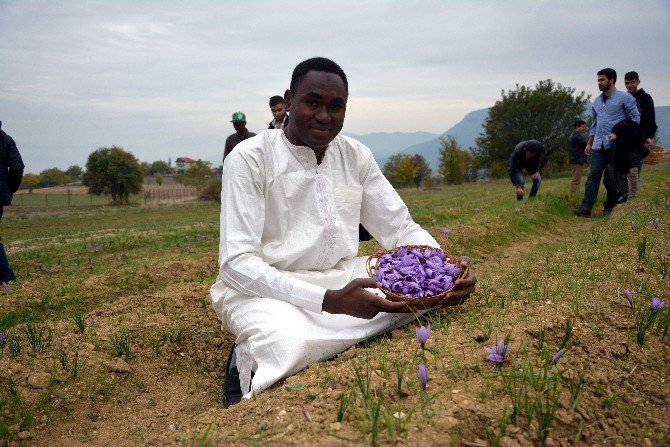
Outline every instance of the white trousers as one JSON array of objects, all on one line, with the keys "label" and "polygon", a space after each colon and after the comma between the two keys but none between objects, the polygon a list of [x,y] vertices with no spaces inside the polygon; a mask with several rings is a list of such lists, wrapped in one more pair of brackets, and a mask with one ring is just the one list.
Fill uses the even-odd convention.
[{"label": "white trousers", "polygon": [[[318,314],[280,300],[245,296],[217,281],[211,290],[214,307],[225,328],[236,336],[237,365],[240,375],[240,384],[246,399],[266,389],[279,380],[294,374],[312,363],[335,356],[358,342],[393,329],[414,320],[420,313],[395,314],[381,313],[371,320],[361,319],[346,315],[333,315],[325,312]],[[349,260],[352,273],[349,278],[342,278],[341,288],[354,278],[368,277],[365,267],[366,257]],[[254,378],[250,380],[251,371],[254,371]]]}]

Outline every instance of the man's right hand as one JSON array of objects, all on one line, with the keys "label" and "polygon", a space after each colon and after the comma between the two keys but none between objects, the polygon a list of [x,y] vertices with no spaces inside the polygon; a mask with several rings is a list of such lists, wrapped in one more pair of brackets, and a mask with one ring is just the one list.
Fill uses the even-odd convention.
[{"label": "man's right hand", "polygon": [[584,151],[585,153],[585,155],[590,156],[591,150],[591,146],[590,144],[586,144],[588,145],[586,146]]},{"label": "man's right hand", "polygon": [[322,310],[332,314],[345,314],[360,318],[371,319],[381,312],[392,313],[409,313],[411,311],[405,303],[390,301],[364,289],[369,288],[378,288],[379,284],[372,278],[359,278],[353,280],[343,288],[336,290],[330,289],[326,291],[323,302]]},{"label": "man's right hand", "polygon": [[516,194],[519,195],[524,195],[524,188],[519,185],[517,185],[516,188]]}]

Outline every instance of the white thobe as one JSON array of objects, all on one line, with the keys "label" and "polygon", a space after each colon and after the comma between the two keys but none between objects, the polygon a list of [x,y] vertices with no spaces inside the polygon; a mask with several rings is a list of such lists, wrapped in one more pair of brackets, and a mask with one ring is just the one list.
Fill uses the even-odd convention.
[{"label": "white thobe", "polygon": [[[236,336],[237,362],[242,390],[249,391],[244,397],[249,398],[281,379],[297,372],[313,362],[334,356],[356,343],[415,319],[415,314],[379,314],[371,320],[321,312],[326,289],[341,289],[354,278],[366,277],[365,258],[357,257],[359,221],[386,249],[402,245],[425,245],[440,247],[434,238],[413,221],[405,204],[381,172],[369,148],[349,137],[337,136],[329,145],[319,166],[312,148],[292,145],[281,130],[267,130],[239,143],[226,159],[223,168],[221,201],[219,275],[211,290],[212,303],[225,328]],[[250,383],[250,371],[256,372]]]}]

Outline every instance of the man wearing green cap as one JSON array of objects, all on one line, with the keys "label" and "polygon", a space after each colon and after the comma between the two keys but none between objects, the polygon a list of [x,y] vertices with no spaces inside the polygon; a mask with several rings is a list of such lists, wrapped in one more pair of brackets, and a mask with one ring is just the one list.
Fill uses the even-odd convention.
[{"label": "man wearing green cap", "polygon": [[226,140],[224,153],[223,158],[224,162],[227,156],[233,149],[236,145],[242,141],[251,137],[255,136],[256,134],[247,130],[246,125],[246,116],[242,111],[233,113],[231,122],[232,122],[236,132],[228,137]]}]

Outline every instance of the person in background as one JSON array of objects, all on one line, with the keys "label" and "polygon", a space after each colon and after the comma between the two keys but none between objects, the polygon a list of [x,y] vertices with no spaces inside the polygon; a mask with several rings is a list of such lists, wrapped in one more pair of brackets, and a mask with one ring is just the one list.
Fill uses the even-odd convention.
[{"label": "person in background", "polygon": [[508,172],[510,179],[516,190],[517,201],[521,201],[524,197],[524,189],[525,181],[523,169],[526,169],[530,175],[533,182],[529,196],[530,198],[534,198],[537,194],[541,183],[540,166],[541,157],[545,147],[538,140],[529,140],[518,143],[511,154],[508,165]]},{"label": "person in background", "polygon": [[[25,167],[21,156],[13,139],[1,129],[2,123],[0,120],[0,222],[2,218],[4,206],[11,205],[13,195],[18,189],[20,185]],[[8,256],[0,239],[0,284],[5,288],[7,282],[16,280],[16,276],[9,265]]]},{"label": "person in background", "polygon": [[571,186],[570,190],[572,194],[579,192],[582,174],[587,162],[587,158],[584,151],[587,143],[587,140],[585,136],[586,126],[586,122],[580,119],[574,122],[573,131],[569,138],[569,149],[568,153],[569,157],[569,162],[572,173]]},{"label": "person in background", "polygon": [[[640,124],[645,144],[652,144],[658,127],[655,121],[655,111],[653,98],[642,89],[638,89],[640,82],[638,73],[633,70],[625,74],[624,83],[627,90],[635,99],[640,117]],[[631,168],[630,172],[627,176],[628,184],[628,193],[627,198],[630,199],[636,198],[642,166],[641,160],[637,165]]]},{"label": "person in background", "polygon": [[[613,159],[615,142],[611,138],[613,126],[628,118],[639,123],[640,117],[634,98],[630,95],[616,89],[615,84],[617,77],[616,71],[611,68],[605,68],[597,72],[598,89],[602,92],[594,101],[591,107],[591,116],[593,120],[584,154],[590,157],[590,171],[586,182],[584,197],[580,208],[574,211],[575,215],[582,217],[590,217],[593,206],[597,199],[599,187],[603,174]],[[604,213],[610,213],[619,201],[621,194],[618,189],[619,178],[624,176],[619,176],[604,183],[608,194],[604,207]]]},{"label": "person in background", "polygon": [[269,106],[272,113],[274,119],[269,123],[268,129],[284,129],[288,124],[289,120],[289,116],[286,110],[286,106],[284,98],[277,95],[270,98],[269,102]]},{"label": "person in background", "polygon": [[256,134],[248,131],[246,127],[247,122],[245,114],[241,112],[235,112],[232,116],[232,122],[236,132],[230,135],[226,140],[223,158],[224,163],[226,158],[236,145],[245,140],[256,135]]}]

